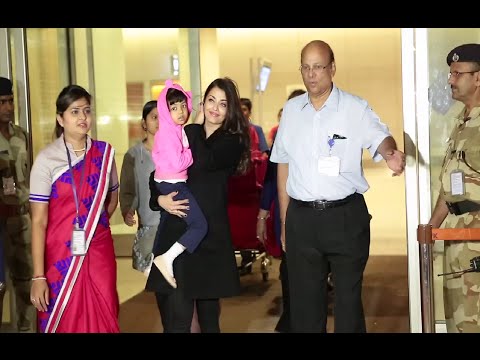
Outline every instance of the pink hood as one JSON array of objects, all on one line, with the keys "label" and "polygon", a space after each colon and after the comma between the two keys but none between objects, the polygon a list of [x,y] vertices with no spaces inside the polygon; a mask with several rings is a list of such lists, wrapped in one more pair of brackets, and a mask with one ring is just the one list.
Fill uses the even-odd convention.
[{"label": "pink hood", "polygon": [[172,80],[166,80],[164,89],[160,92],[157,103],[159,125],[159,129],[155,135],[152,153],[152,159],[155,165],[155,178],[159,180],[187,179],[187,170],[193,161],[187,138],[182,125],[175,124],[171,117],[166,98],[166,94],[169,88],[174,88],[184,93],[187,98],[187,107],[190,115],[192,108],[192,97],[190,91],[186,91],[178,84],[174,84]]}]

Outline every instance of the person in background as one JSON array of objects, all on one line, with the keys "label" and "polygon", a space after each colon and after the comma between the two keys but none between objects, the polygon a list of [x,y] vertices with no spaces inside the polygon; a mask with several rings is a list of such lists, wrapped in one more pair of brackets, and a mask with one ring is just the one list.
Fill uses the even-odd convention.
[{"label": "person in background", "polygon": [[[480,154],[479,150],[480,137],[480,44],[470,43],[457,46],[448,53],[446,61],[450,69],[448,81],[452,91],[452,98],[464,104],[463,108],[454,119],[453,129],[448,139],[446,152],[439,178],[441,183],[439,195],[429,223],[434,228],[439,228],[443,223],[445,228],[480,228]],[[480,333],[480,273],[470,272],[462,275],[444,276],[443,296],[447,333]],[[472,267],[471,261],[480,255],[480,241],[445,241],[444,246],[444,273],[464,271]]]},{"label": "person in background", "polygon": [[[248,98],[240,98],[241,107],[243,115],[250,125],[256,132],[256,137],[251,130],[251,143],[252,157],[257,157],[258,150],[266,158],[269,154],[269,147],[267,143],[263,129],[260,125],[254,124],[251,118],[252,110],[252,101]],[[241,263],[240,274],[244,275],[252,272],[252,266],[255,256],[250,250],[240,250],[241,259]],[[258,176],[262,178],[262,182],[258,184],[260,188],[263,186],[263,176]]]},{"label": "person in background", "polygon": [[363,273],[369,256],[370,234],[370,216],[363,195],[369,187],[363,174],[362,163],[362,149],[368,149],[375,162],[384,159],[395,176],[400,175],[405,168],[405,155],[398,150],[394,139],[366,100],[339,89],[333,82],[336,66],[333,50],[325,41],[313,40],[302,49],[300,59],[300,70],[307,93],[291,99],[285,104],[278,132],[274,143],[270,160],[278,163],[277,178],[281,225],[281,242],[286,253],[290,292],[290,322],[292,332],[326,332],[328,302],[327,289],[328,269],[330,265],[335,287],[334,312],[335,332],[366,332],[362,301],[362,285]]},{"label": "person in background", "polygon": [[187,231],[164,253],[155,257],[153,262],[172,287],[176,288],[176,283],[173,270],[173,261],[186,249],[190,254],[196,249],[206,234],[208,227],[207,222],[198,204],[186,183],[188,178],[188,168],[193,164],[193,157],[185,131],[184,126],[188,120],[192,109],[191,93],[186,91],[178,84],[174,84],[172,80],[167,80],[164,88],[159,95],[157,104],[159,124],[160,130],[155,134],[152,156],[155,167],[154,180],[159,193],[166,195],[174,192],[178,198],[188,200],[188,207],[183,218],[187,226]]},{"label": "person in background", "polygon": [[[20,332],[29,332],[34,330],[35,316],[35,309],[29,301],[30,283],[33,272],[32,268],[31,245],[31,222],[28,199],[29,195],[28,150],[29,146],[27,134],[21,127],[14,124],[14,106],[13,83],[8,79],[0,76],[0,174],[2,181],[2,190],[0,194],[0,241],[3,240],[4,258],[15,296],[16,318],[17,322],[16,329]],[[6,279],[0,279],[1,284],[0,289],[0,327],[2,322],[3,299],[6,288]]]},{"label": "person in background", "polygon": [[[267,142],[271,150],[275,137],[278,130],[278,128],[279,124],[275,124],[269,131],[267,137]],[[279,123],[283,112],[283,108],[280,108],[277,114],[277,122]]]},{"label": "person in background", "polygon": [[[193,309],[196,304],[201,333],[220,332],[220,298],[238,295],[240,291],[240,281],[230,233],[227,208],[227,182],[230,175],[247,172],[250,159],[249,126],[242,114],[237,87],[234,81],[228,78],[218,78],[209,85],[205,92],[203,103],[194,124],[185,125],[185,130],[193,156],[193,164],[188,170],[188,185],[208,221],[208,232],[194,253],[183,252],[174,263],[177,286],[174,290],[156,268],[152,267],[146,286],[146,291],[154,291],[161,316],[164,332],[190,332]],[[151,209],[164,210],[165,221],[159,229],[155,243],[154,254],[162,253],[178,240],[187,227],[182,218],[188,205],[184,199],[174,200],[175,193],[160,195],[151,175]]]},{"label": "person in background", "polygon": [[78,85],[69,85],[59,93],[56,103],[56,123],[55,132],[57,139],[40,151],[36,158],[31,171],[30,198],[32,217],[32,250],[34,270],[30,298],[32,303],[38,311],[38,327],[41,333],[119,333],[119,301],[116,285],[117,270],[112,236],[109,221],[118,203],[118,180],[114,157],[114,150],[109,143],[92,139],[88,134],[93,121],[90,93]]},{"label": "person in background", "polygon": [[254,127],[256,132],[257,132],[259,143],[259,150],[263,153],[267,154],[268,156],[269,148],[262,128],[260,125],[254,124],[251,118],[252,108],[252,103],[250,99],[246,98],[242,98],[240,99],[242,111],[244,116],[250,124]]},{"label": "person in background", "polygon": [[145,133],[145,137],[141,142],[130,148],[124,156],[120,177],[119,200],[121,211],[126,225],[130,226],[134,226],[136,222],[134,217],[137,212],[138,223],[139,222],[132,249],[132,267],[138,271],[143,272],[150,266],[153,259],[152,249],[158,225],[160,221],[159,213],[151,210],[149,206],[150,195],[149,186],[149,175],[155,168],[152,160],[151,153],[153,146],[155,133],[158,131],[158,119],[157,100],[147,101],[143,107],[141,124],[142,128]]}]

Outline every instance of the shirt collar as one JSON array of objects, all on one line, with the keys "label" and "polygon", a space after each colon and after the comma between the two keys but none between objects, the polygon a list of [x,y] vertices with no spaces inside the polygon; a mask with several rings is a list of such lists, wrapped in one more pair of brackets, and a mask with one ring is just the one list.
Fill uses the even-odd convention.
[{"label": "shirt collar", "polygon": [[[339,89],[334,85],[336,84],[332,83],[332,89],[330,94],[323,106],[328,107],[334,109],[337,113],[339,106],[340,98],[339,93]],[[300,104],[300,107],[302,111],[309,103],[313,108],[309,97],[308,92],[303,95],[303,100]]]},{"label": "shirt collar", "polygon": [[[466,122],[464,115],[465,113],[465,106],[461,111],[455,118],[455,120],[458,126],[465,124]],[[472,109],[467,119],[470,121],[470,120],[478,118],[480,115],[480,107],[476,107]]]}]

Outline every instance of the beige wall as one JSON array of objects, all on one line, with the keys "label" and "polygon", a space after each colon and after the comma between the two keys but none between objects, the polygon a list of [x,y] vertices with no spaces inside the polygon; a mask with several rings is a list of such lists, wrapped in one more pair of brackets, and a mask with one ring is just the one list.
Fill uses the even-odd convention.
[{"label": "beige wall", "polygon": [[67,74],[66,57],[67,53],[65,39],[65,29],[27,29],[28,65],[28,71],[30,91],[31,126],[32,134],[36,134],[33,138],[33,153],[34,159],[40,150],[48,144],[54,139],[54,131],[56,120],[55,114],[56,110],[55,105],[56,99],[60,91],[68,83]]},{"label": "beige wall", "polygon": [[267,90],[262,97],[262,115],[258,111],[258,93],[253,98],[253,119],[263,127],[266,133],[276,122],[278,110],[283,106],[287,96],[287,87],[296,84],[302,85],[302,79],[298,68],[300,64],[300,53],[303,46],[311,40],[320,39],[329,43],[335,53],[337,72],[334,80],[337,86],[367,99],[373,108],[388,125],[403,148],[403,141],[401,63],[401,29],[238,29],[231,28],[217,30],[221,77],[227,75],[237,81],[242,96],[251,98],[253,86],[250,75],[250,58],[264,57],[272,61],[272,72]]},{"label": "beige wall", "polygon": [[[92,34],[95,87],[95,93],[96,137],[103,141],[109,142],[115,148],[115,159],[118,171],[120,173],[124,155],[128,149],[127,103],[126,90],[126,65],[124,51],[123,35],[121,29],[93,29]],[[111,220],[112,228],[112,233],[127,231],[132,232],[123,222],[119,208],[117,208],[114,215]]]},{"label": "beige wall", "polygon": [[144,81],[149,82],[153,80],[164,80],[171,77],[170,66],[170,56],[174,54],[178,54],[178,40],[179,32],[178,28],[163,28],[159,29],[151,28],[125,28],[121,30],[123,35],[125,70],[126,82],[135,82]]},{"label": "beige wall", "polygon": [[[387,124],[402,148],[403,142],[401,63],[401,29],[274,29],[262,28],[242,29],[234,28],[220,29],[200,29],[202,91],[217,76],[229,76],[237,82],[242,97],[250,97],[254,103],[253,113],[254,119],[264,127],[265,132],[276,123],[278,109],[282,108],[291,87],[303,86],[301,76],[298,70],[300,62],[300,51],[307,42],[314,39],[326,40],[332,47],[336,56],[337,72],[334,80],[339,87],[367,99],[373,108]],[[126,78],[127,82],[149,81],[155,79],[166,79],[170,77],[170,55],[177,53],[186,54],[180,58],[181,64],[188,60],[185,50],[186,42],[179,29],[123,29],[125,50]],[[253,84],[251,79],[250,58],[267,58],[273,62],[272,72],[267,90],[262,97],[262,112],[260,113],[257,94],[252,92]],[[187,82],[187,78],[182,78],[182,82]],[[179,50],[178,43],[183,44]]]}]

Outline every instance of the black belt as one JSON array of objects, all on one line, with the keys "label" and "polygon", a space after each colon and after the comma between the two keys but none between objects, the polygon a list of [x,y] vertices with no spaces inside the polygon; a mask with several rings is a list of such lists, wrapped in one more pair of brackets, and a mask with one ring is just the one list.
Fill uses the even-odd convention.
[{"label": "black belt", "polygon": [[343,199],[330,201],[326,200],[304,201],[299,200],[292,198],[293,201],[299,206],[312,208],[318,210],[323,210],[336,207],[345,205],[346,204],[352,200],[356,195],[356,193],[355,193]]},{"label": "black belt", "polygon": [[9,205],[0,203],[0,216],[5,218],[10,217],[14,217],[28,214],[30,210],[30,206],[29,201],[25,203],[20,205]]},{"label": "black belt", "polygon": [[475,212],[480,210],[480,204],[477,203],[469,200],[466,200],[462,201],[453,203],[449,202],[446,202],[446,204],[450,213],[457,215],[461,215],[468,212]]}]

